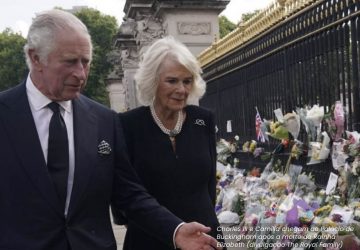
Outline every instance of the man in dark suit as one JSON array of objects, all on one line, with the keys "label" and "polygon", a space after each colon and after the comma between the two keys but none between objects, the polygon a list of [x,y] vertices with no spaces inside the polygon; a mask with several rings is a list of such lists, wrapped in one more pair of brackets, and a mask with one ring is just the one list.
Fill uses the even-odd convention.
[{"label": "man in dark suit", "polygon": [[30,74],[22,84],[0,94],[0,250],[16,249],[23,250],[115,250],[116,246],[109,214],[110,203],[115,214],[123,208],[128,214],[130,219],[151,234],[170,245],[174,244],[182,249],[216,249],[216,240],[204,234],[210,229],[198,223],[184,223],[156,202],[141,185],[129,164],[123,140],[122,129],[114,112],[81,95],[80,91],[84,88],[88,76],[92,54],[91,40],[85,25],[72,14],[57,9],[40,13],[32,22],[24,50]]}]

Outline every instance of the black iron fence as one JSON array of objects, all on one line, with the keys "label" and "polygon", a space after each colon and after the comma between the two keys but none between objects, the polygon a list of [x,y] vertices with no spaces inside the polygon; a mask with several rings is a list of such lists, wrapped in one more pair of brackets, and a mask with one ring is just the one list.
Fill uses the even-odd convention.
[{"label": "black iron fence", "polygon": [[[275,119],[274,110],[280,107],[284,113],[293,111],[297,107],[318,104],[325,107],[325,113],[329,112],[332,105],[339,99],[343,104],[346,112],[346,119],[345,123],[347,129],[360,131],[360,94],[359,90],[360,82],[359,78],[360,70],[360,0],[325,0],[318,1],[295,15],[288,17],[278,24],[252,40],[204,67],[204,77],[207,82],[207,93],[199,104],[215,111],[219,138],[229,138],[237,134],[242,141],[255,139],[255,116],[257,107],[262,118]],[[327,161],[319,166],[305,166],[304,170],[317,172],[316,176],[318,184],[325,185],[331,168],[331,162]],[[242,166],[265,165],[258,161],[254,162],[252,156],[245,155],[241,156]],[[226,126],[228,120],[232,121],[232,133],[227,133]]]},{"label": "black iron fence", "polygon": [[[273,109],[281,108],[285,114],[305,105],[318,104],[325,107],[327,113],[336,100],[341,100],[346,110],[346,129],[360,131],[360,94],[359,90],[360,54],[360,0],[325,0],[317,2],[294,15],[287,18],[262,34],[217,60],[203,67],[204,77],[207,82],[207,93],[199,104],[215,111],[217,119],[218,137],[228,138],[238,134],[242,140],[250,140],[255,138],[255,105],[263,118],[274,119]],[[232,133],[226,133],[226,124],[228,120],[232,121]]]}]

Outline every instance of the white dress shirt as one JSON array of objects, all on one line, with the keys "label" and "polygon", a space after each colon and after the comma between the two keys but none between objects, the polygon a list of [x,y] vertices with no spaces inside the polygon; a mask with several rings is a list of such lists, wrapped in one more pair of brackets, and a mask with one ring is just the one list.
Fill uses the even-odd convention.
[{"label": "white dress shirt", "polygon": [[[40,92],[35,86],[31,79],[30,74],[29,74],[26,82],[26,86],[27,94],[31,110],[35,123],[44,156],[45,161],[47,164],[48,145],[49,129],[49,125],[53,112],[46,106],[52,101]],[[74,136],[73,123],[73,116],[72,101],[64,101],[62,102],[58,102],[61,107],[60,111],[62,115],[66,125],[68,135],[69,151],[69,172],[67,190],[67,194],[64,214],[67,215],[69,206],[74,177],[75,161]],[[180,223],[175,230],[173,234],[173,240],[174,248],[176,248],[175,240],[175,236],[178,230],[184,223]]]},{"label": "white dress shirt", "polygon": [[[34,119],[37,131],[41,145],[45,161],[47,163],[48,148],[49,128],[49,124],[53,113],[50,108],[47,107],[48,104],[52,102],[49,98],[42,94],[35,86],[31,79],[30,73],[27,78],[26,85],[26,89],[31,111]],[[60,111],[63,118],[65,122],[67,130],[69,147],[69,171],[67,189],[67,194],[64,214],[66,216],[68,211],[73,184],[74,176],[75,160],[74,139],[73,120],[73,116],[72,101],[63,101],[57,103],[61,106]]]}]

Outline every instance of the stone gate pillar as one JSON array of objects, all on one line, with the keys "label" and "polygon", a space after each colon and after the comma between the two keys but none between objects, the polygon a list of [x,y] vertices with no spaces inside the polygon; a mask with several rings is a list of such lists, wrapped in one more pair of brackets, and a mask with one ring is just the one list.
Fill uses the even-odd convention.
[{"label": "stone gate pillar", "polygon": [[111,62],[114,67],[113,69],[108,76],[106,80],[106,88],[109,94],[110,106],[111,108],[117,112],[123,112],[127,110],[125,103],[125,96],[126,92],[124,88],[123,79],[123,71],[121,65],[120,50],[118,49],[114,49],[106,56],[108,56],[108,60]]}]

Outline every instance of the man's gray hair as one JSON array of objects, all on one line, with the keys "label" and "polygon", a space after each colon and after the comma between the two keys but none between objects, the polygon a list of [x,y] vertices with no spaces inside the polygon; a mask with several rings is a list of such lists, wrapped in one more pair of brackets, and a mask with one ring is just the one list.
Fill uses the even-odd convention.
[{"label": "man's gray hair", "polygon": [[32,64],[29,55],[29,50],[35,50],[39,56],[40,61],[46,64],[48,55],[55,49],[57,34],[59,31],[64,30],[71,32],[75,32],[85,34],[83,35],[88,36],[90,45],[92,50],[91,38],[87,28],[83,22],[71,13],[62,10],[54,9],[52,10],[44,11],[36,14],[36,16],[33,21],[29,29],[27,38],[27,42],[24,47],[25,56],[28,67],[31,71]]},{"label": "man's gray hair", "polygon": [[159,68],[164,59],[168,57],[172,58],[186,68],[193,75],[194,79],[193,86],[189,94],[187,101],[188,104],[195,103],[202,97],[206,89],[206,85],[201,76],[202,71],[200,65],[195,57],[186,46],[172,37],[170,36],[155,41],[145,52],[135,75],[137,94],[138,99],[141,104],[147,106],[153,102],[156,93]]}]

